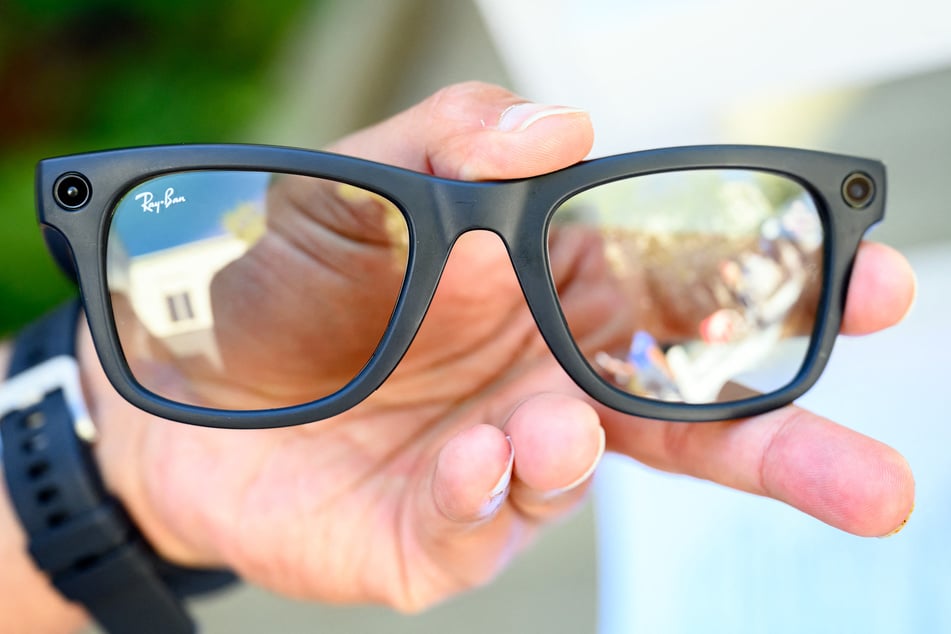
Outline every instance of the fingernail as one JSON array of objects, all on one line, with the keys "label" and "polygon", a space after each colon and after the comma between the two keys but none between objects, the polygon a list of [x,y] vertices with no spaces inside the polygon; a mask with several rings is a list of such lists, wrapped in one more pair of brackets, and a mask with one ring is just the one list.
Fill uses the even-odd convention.
[{"label": "fingernail", "polygon": [[881,536],[882,539],[889,538],[896,535],[902,531],[908,523],[915,509],[914,503],[911,509],[906,517],[897,528],[890,532],[886,534]]},{"label": "fingernail", "polygon": [[574,114],[585,113],[584,109],[562,106],[553,106],[526,102],[510,106],[503,111],[498,119],[497,130],[505,132],[520,132],[525,130],[533,124],[542,119],[547,117],[568,114]]},{"label": "fingernail", "polygon": [[480,510],[479,516],[483,518],[489,517],[495,514],[507,497],[511,482],[514,462],[514,446],[509,436],[505,436],[509,446],[509,457],[505,468],[500,478],[489,494],[488,498]]},{"label": "fingernail", "polygon": [[599,427],[600,434],[598,451],[596,456],[587,470],[574,481],[566,486],[544,492],[541,496],[543,500],[549,500],[557,497],[576,489],[589,480],[595,471],[606,449],[606,439],[604,429]]}]

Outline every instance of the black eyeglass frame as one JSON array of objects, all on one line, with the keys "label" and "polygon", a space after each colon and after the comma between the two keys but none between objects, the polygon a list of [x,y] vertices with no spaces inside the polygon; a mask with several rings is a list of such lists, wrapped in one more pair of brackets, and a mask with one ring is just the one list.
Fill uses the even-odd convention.
[{"label": "black eyeglass frame", "polygon": [[[730,145],[681,147],[649,150],[589,160],[549,174],[517,180],[488,182],[455,181],[352,157],[310,150],[271,146],[218,144],[141,147],[45,159],[37,165],[36,192],[39,218],[48,246],[60,266],[77,279],[96,350],[107,377],[124,398],[143,410],[168,419],[205,426],[231,428],[270,428],[307,423],[336,415],[360,403],[381,385],[403,357],[424,318],[453,244],[466,231],[481,229],[497,233],[508,251],[529,308],[554,357],[582,390],[595,400],[621,412],[649,418],[688,422],[714,421],[755,415],[790,403],[815,383],[825,366],[840,326],[854,257],[864,233],[884,216],[885,167],[876,160],[793,148]],[[335,393],[308,403],[275,409],[235,411],[207,408],[175,402],[145,389],[135,379],[124,358],[112,314],[106,276],[106,247],[112,212],[120,198],[138,184],[163,174],[197,170],[259,171],[301,175],[343,182],[377,193],[397,205],[407,221],[410,247],[404,281],[393,315],[376,351],[357,376]],[[777,174],[799,183],[814,198],[823,226],[824,277],[817,316],[806,359],[793,381],[779,390],[734,402],[701,404],[664,402],[638,397],[611,386],[596,373],[575,344],[558,301],[548,261],[548,228],[552,215],[565,200],[581,191],[620,179],[657,173],[699,169],[742,169]],[[70,184],[79,186],[78,196],[70,199],[62,189]]]}]

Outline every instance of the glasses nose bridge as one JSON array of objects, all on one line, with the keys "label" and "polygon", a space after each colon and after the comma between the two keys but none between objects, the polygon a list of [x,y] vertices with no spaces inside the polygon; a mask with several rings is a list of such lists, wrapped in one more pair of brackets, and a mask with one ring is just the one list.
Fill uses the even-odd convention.
[{"label": "glasses nose bridge", "polygon": [[513,243],[524,217],[529,185],[526,181],[465,182],[441,180],[435,183],[434,197],[436,204],[436,216],[447,244],[452,244],[464,233],[475,230],[488,230],[500,236],[507,247]]}]

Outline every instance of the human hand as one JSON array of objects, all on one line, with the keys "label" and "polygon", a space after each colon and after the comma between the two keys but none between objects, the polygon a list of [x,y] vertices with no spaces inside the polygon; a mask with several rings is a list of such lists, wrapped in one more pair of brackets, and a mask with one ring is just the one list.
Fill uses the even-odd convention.
[{"label": "human hand", "polygon": [[[80,353],[94,416],[103,431],[98,451],[107,478],[162,554],[181,563],[227,565],[252,581],[289,595],[327,601],[374,601],[413,611],[492,578],[538,529],[576,506],[605,447],[654,465],[780,499],[842,529],[864,535],[886,534],[902,523],[912,508],[913,482],[905,461],[888,447],[793,407],[743,421],[683,426],[631,418],[591,403],[566,377],[541,342],[501,243],[491,234],[475,233],[465,235],[455,247],[425,322],[405,359],[383,387],[358,407],[329,421],[294,428],[242,431],[197,428],[160,421],[128,406],[108,386],[84,333]],[[497,123],[505,109],[521,100],[498,88],[469,83],[447,89],[407,112],[341,141],[333,150],[452,178],[487,179],[524,177],[564,167],[584,158],[590,148],[593,133],[586,114],[571,110],[540,111],[532,106],[508,111],[507,116],[549,114],[505,132]],[[872,332],[896,323],[904,313],[913,295],[913,279],[905,261],[891,250],[872,244],[863,246],[856,264],[843,329],[852,335]],[[289,393],[313,370],[304,367],[263,376],[255,387],[263,399]],[[301,297],[290,283],[287,297],[269,297],[276,310]],[[306,338],[292,341],[306,359]],[[565,257],[563,266],[578,267],[584,262]],[[310,313],[297,313],[303,329]]]}]

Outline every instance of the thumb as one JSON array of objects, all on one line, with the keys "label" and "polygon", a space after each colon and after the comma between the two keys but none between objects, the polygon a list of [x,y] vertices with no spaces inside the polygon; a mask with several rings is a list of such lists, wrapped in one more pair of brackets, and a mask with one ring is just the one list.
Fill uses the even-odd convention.
[{"label": "thumb", "polygon": [[417,570],[420,583],[408,589],[400,608],[412,611],[465,589],[483,585],[498,574],[534,532],[529,526],[517,532],[514,527],[517,517],[505,508],[513,472],[514,446],[502,430],[490,424],[478,424],[455,433],[439,451],[427,475],[419,480],[401,521],[403,545]]},{"label": "thumb", "polygon": [[511,179],[537,175],[566,167],[583,159],[590,151],[593,141],[593,129],[588,114],[582,109],[531,103],[498,86],[476,82],[469,82],[444,88],[417,105],[376,125],[344,138],[331,147],[333,151],[391,164],[448,178],[471,180]]}]

